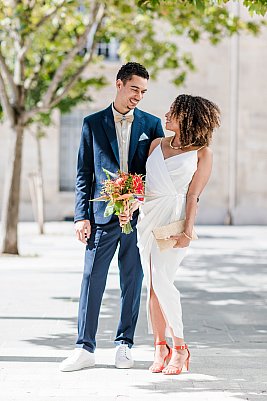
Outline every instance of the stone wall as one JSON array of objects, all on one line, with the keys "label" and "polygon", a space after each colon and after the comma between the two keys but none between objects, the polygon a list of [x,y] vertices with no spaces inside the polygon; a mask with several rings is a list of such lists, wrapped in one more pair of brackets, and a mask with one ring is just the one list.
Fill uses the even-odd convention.
[{"label": "stone wall", "polygon": [[[219,105],[222,112],[222,126],[214,135],[212,146],[214,153],[214,165],[211,179],[201,199],[197,220],[201,224],[224,224],[227,220],[229,189],[229,174],[234,174],[234,170],[229,172],[230,136],[230,116],[232,111],[230,107],[230,97],[231,39],[226,39],[219,45],[215,47],[204,40],[195,45],[184,39],[178,39],[180,48],[193,53],[197,71],[189,74],[185,86],[177,89],[171,82],[172,74],[166,71],[159,74],[158,79],[149,83],[149,90],[139,107],[161,117],[164,124],[164,115],[171,103],[178,94],[185,93],[206,97]],[[233,224],[267,224],[267,191],[266,182],[267,160],[267,143],[266,139],[267,115],[266,109],[267,99],[267,78],[266,74],[267,56],[267,28],[259,38],[241,34],[239,50],[240,57],[238,103],[237,116],[238,122],[236,158],[237,162],[236,179],[236,204],[233,211]],[[74,196],[72,192],[63,192],[59,191],[60,115],[54,112],[54,126],[46,129],[46,138],[42,140],[46,208],[45,212],[47,220],[60,220],[73,215]],[[36,145],[32,135],[27,131],[24,143],[20,219],[30,221],[33,217],[27,175],[36,169],[37,163]],[[112,102],[115,94],[114,81],[120,63],[105,62],[102,70],[107,76],[111,84],[99,92],[93,94],[94,102],[87,106],[82,106],[85,115],[91,110],[98,110],[105,107]],[[2,198],[3,182],[7,159],[8,128],[4,125],[0,126],[0,203]],[[99,67],[95,68],[95,73],[99,73]],[[90,75],[94,74],[94,70],[90,70]]]}]

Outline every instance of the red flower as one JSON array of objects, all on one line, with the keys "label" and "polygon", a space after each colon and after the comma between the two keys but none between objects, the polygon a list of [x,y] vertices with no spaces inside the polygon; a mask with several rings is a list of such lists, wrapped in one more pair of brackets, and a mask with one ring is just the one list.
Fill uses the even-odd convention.
[{"label": "red flower", "polygon": [[[115,214],[118,215],[126,211],[128,212],[130,208],[132,202],[136,199],[143,201],[144,199],[144,192],[145,192],[143,179],[141,175],[135,174],[131,174],[119,171],[113,179],[114,174],[110,173],[104,169],[104,170],[107,175],[108,179],[103,182],[103,187],[101,193],[102,197],[93,200],[105,201],[108,202],[104,215],[107,217],[111,214]],[[130,222],[123,226],[122,230],[125,234],[129,234],[132,230]]]}]

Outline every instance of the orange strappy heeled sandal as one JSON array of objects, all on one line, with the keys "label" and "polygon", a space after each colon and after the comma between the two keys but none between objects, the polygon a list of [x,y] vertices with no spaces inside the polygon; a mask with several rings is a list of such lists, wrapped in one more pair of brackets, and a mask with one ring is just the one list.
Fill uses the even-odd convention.
[{"label": "orange strappy heeled sandal", "polygon": [[[188,354],[187,358],[184,363],[184,365],[187,371],[189,370],[189,366],[190,354],[187,344],[183,344],[185,345],[177,346],[172,347],[176,350],[187,350]],[[166,372],[163,372],[163,374],[168,375],[179,375],[182,371],[183,367],[181,368],[177,368],[176,366],[168,364],[170,365],[167,366],[172,366],[170,367],[174,368],[174,371],[170,373]]]},{"label": "orange strappy heeled sandal", "polygon": [[[152,373],[158,373],[162,372],[162,371],[167,364],[171,358],[172,353],[172,349],[169,346],[166,341],[162,341],[158,342],[155,342],[155,348],[158,345],[166,345],[167,349],[168,349],[168,353],[164,359],[162,365],[159,364],[161,363],[155,363],[155,361],[149,369]],[[151,367],[152,368],[154,364],[159,365],[159,368],[153,369],[152,371]]]}]

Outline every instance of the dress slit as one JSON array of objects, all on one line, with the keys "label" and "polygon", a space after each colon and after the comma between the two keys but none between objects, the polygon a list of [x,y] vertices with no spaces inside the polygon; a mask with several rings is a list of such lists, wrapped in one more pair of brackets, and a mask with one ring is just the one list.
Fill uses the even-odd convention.
[{"label": "dress slit", "polygon": [[138,236],[138,244],[147,290],[147,307],[148,329],[149,333],[152,333],[152,324],[150,314],[150,291],[152,286],[157,297],[161,310],[166,322],[166,337],[171,335],[170,327],[175,337],[183,338],[183,332],[182,311],[180,299],[180,293],[174,284],[176,273],[187,251],[187,248],[174,248],[161,252],[157,247],[153,232],[154,228],[168,224],[174,221],[184,219],[185,215],[186,195],[189,185],[196,170],[198,157],[196,151],[187,152],[164,160],[160,144],[153,151],[147,160],[146,169],[146,193],[145,202],[142,206],[137,228]]}]

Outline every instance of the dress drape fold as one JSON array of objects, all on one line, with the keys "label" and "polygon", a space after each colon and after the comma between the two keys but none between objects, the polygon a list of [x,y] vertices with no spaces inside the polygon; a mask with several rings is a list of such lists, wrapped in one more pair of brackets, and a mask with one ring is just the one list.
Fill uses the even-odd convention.
[{"label": "dress drape fold", "polygon": [[177,270],[187,251],[187,248],[180,248],[172,249],[161,252],[158,250],[152,231],[156,227],[166,225],[176,220],[185,219],[185,214],[186,196],[190,182],[197,168],[197,150],[182,153],[164,160],[161,143],[153,150],[146,163],[146,187],[145,191],[146,195],[144,204],[141,208],[139,221],[137,226],[138,238],[138,243],[147,291],[147,307],[148,329],[151,334],[152,330],[149,306],[150,291],[151,283],[156,294],[163,314],[167,323],[166,332],[166,336],[170,336],[170,328],[172,328],[175,336],[183,339],[183,333],[182,312],[180,300],[180,294],[174,283],[175,275]]}]

